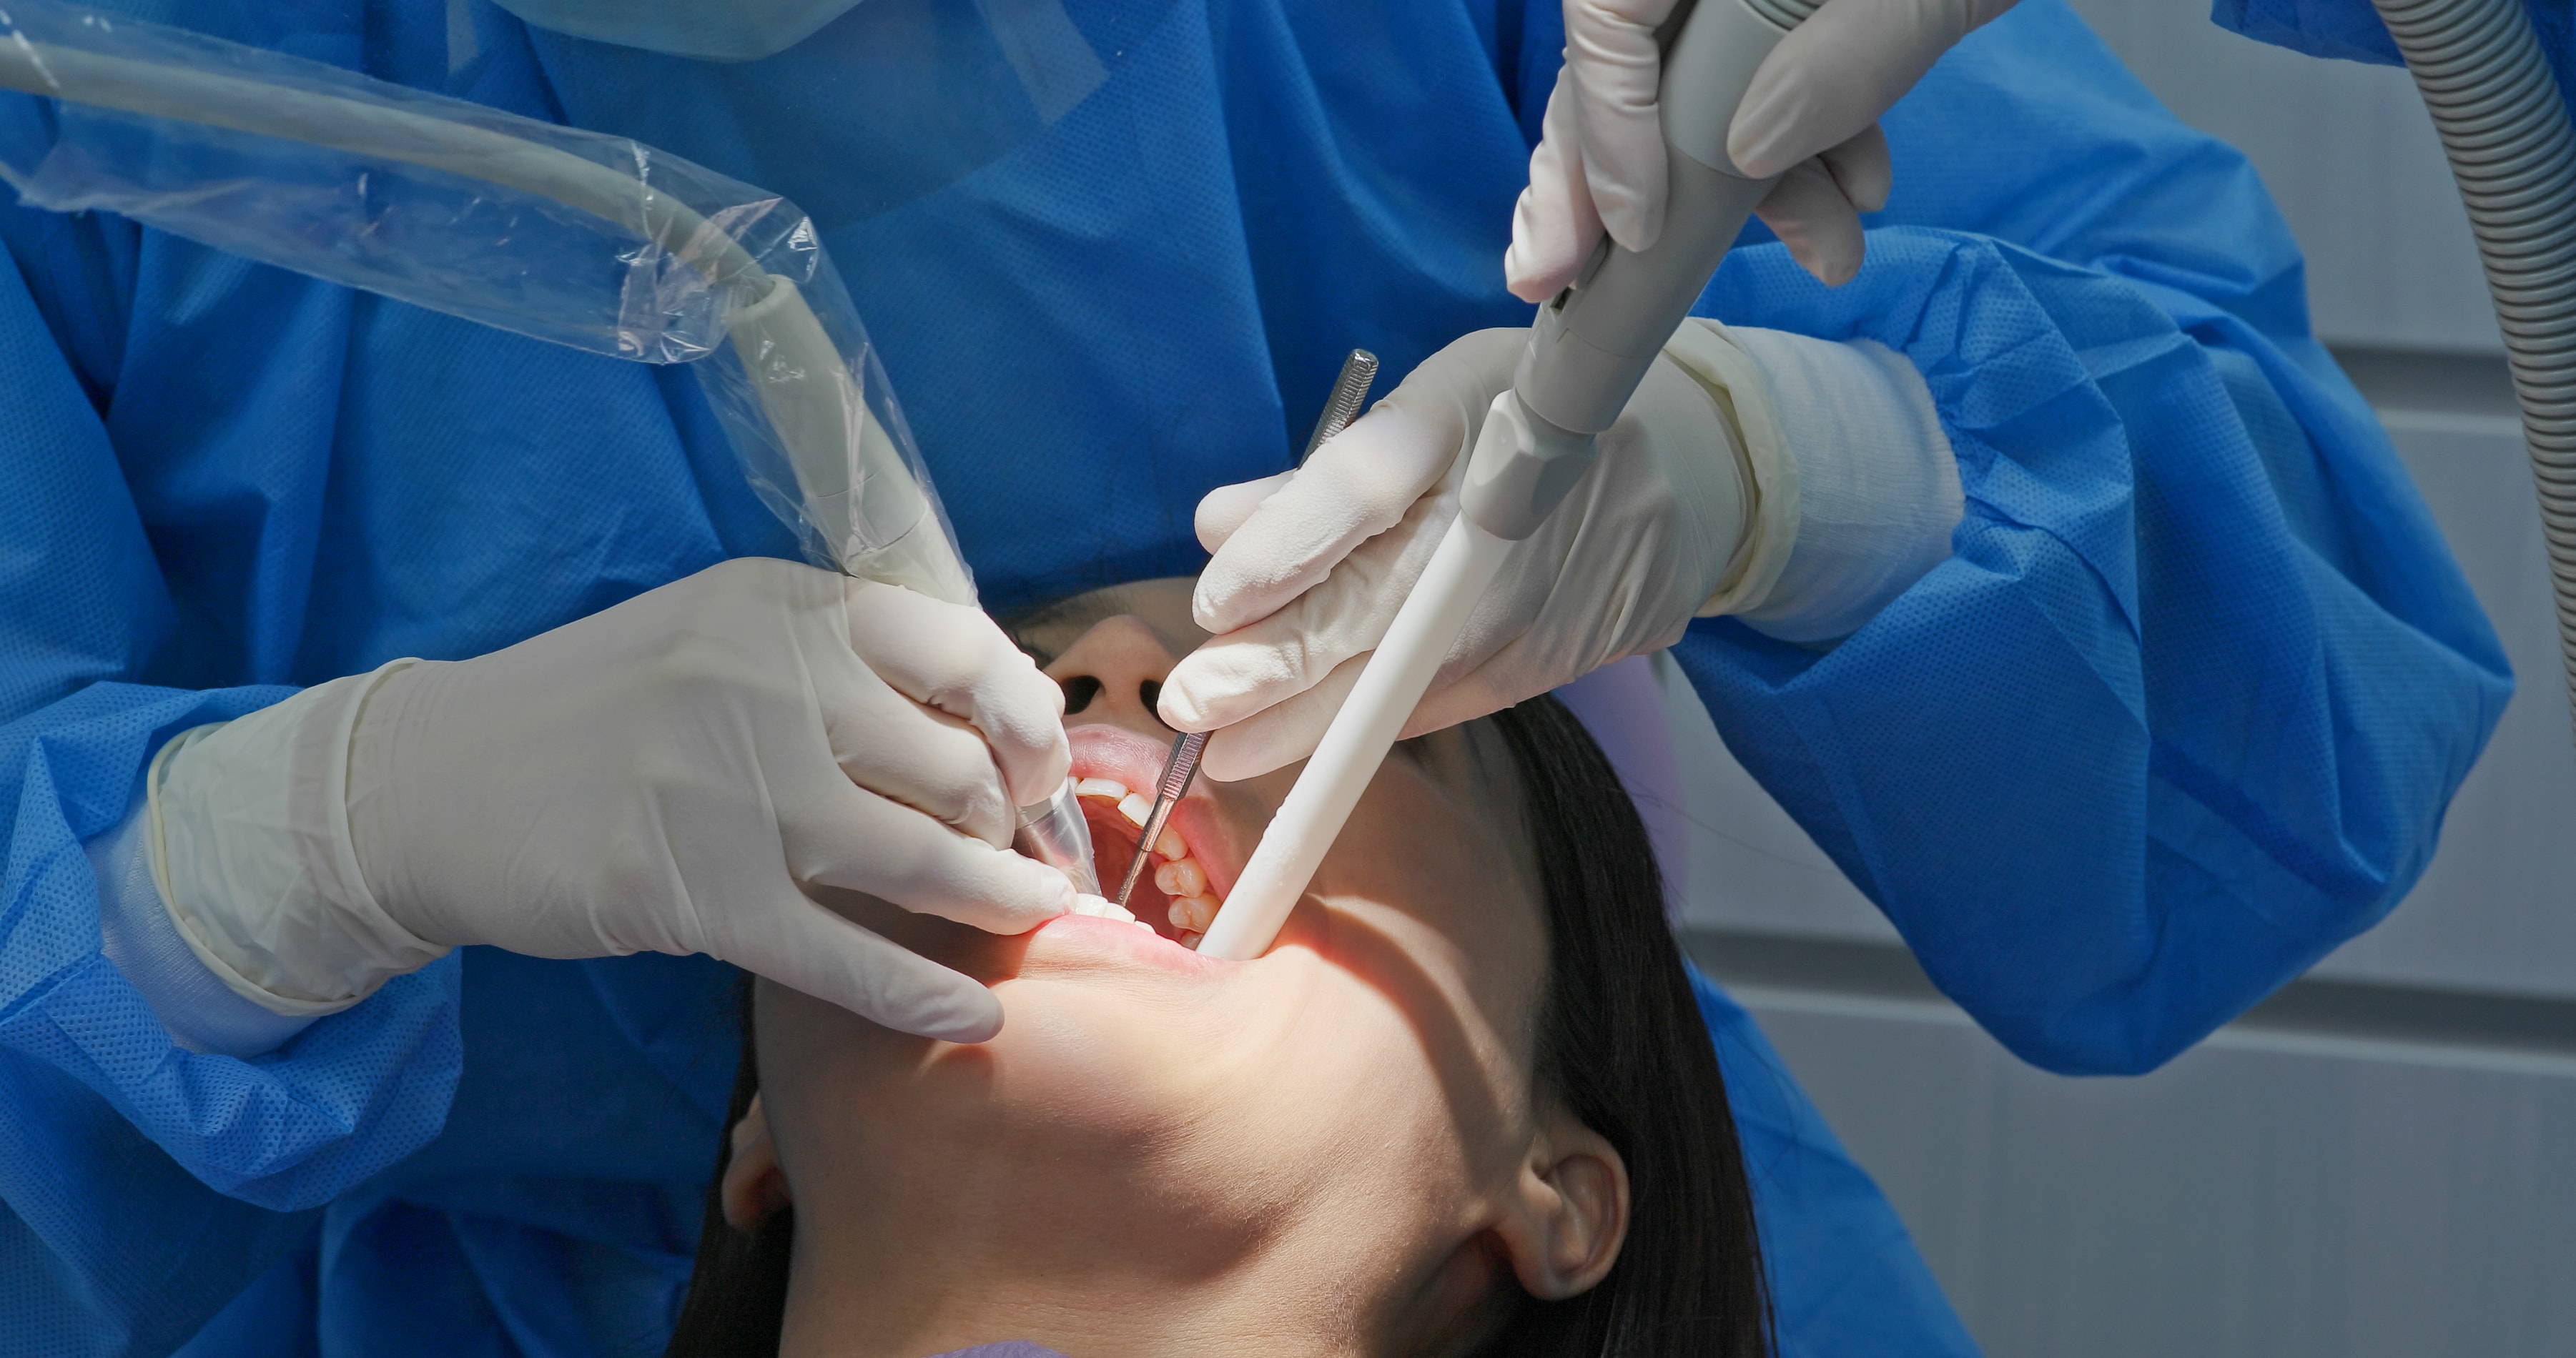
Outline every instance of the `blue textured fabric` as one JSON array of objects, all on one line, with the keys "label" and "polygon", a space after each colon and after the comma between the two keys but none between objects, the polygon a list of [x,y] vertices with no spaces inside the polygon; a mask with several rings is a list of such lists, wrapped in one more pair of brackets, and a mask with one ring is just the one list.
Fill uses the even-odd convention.
[{"label": "blue textured fabric", "polygon": [[1749,1015],[1693,967],[1693,990],[1714,1042],[1753,1193],[1762,1252],[1773,1283],[1779,1358],[1823,1358],[1827,1355],[1904,1355],[1908,1358],[1972,1358],[1978,1352],[1882,1192],[1847,1152]]},{"label": "blue textured fabric", "polygon": [[1857,280],[1829,292],[1773,248],[1736,251],[1702,302],[1725,320],[1886,343],[1917,362],[1955,449],[1968,506],[1950,558],[1829,655],[1773,642],[1728,619],[1696,623],[1676,653],[1735,753],[1900,929],[1935,981],[2017,1054],[2052,1071],[2128,1073],[2154,1068],[2393,908],[2428,862],[2449,797],[2480,751],[2511,690],[2501,650],[2380,428],[2306,327],[2300,256],[2242,157],[2175,124],[2063,8],[2023,5],[1985,41],[1964,45],[1884,124],[1901,178]]},{"label": "blue textured fabric", "polygon": [[[0,360],[11,375],[0,432],[0,842],[0,1354],[272,1355],[652,1354],[679,1295],[734,1057],[726,970],[686,958],[545,963],[468,948],[250,1063],[177,1051],[98,949],[97,895],[80,842],[108,828],[161,740],[392,657],[479,655],[733,555],[786,552],[687,377],[554,348],[253,266],[114,220],[0,209]],[[1834,653],[1792,651],[1722,622],[1695,627],[1680,656],[1737,751],[1906,932],[1939,982],[2021,1053],[2063,1070],[2149,1066],[2383,912],[2413,878],[2508,689],[2499,651],[2360,400],[2305,335],[2296,255],[2242,161],[2158,111],[2054,0],[2035,0],[1975,36],[1888,120],[1901,178],[1859,282],[1826,294],[1769,245],[1738,252],[1707,301],[1729,320],[1886,340],[1921,366],[1959,450],[1970,506],[1956,559]],[[1116,71],[1089,101],[960,179],[869,191],[870,146],[829,43],[716,75],[542,34],[471,0],[476,56],[451,68],[445,0],[128,1],[121,8],[517,111],[645,137],[812,207],[896,380],[990,603],[1196,567],[1189,515],[1205,489],[1283,466],[1344,351],[1364,343],[1400,372],[1465,329],[1527,319],[1501,288],[1499,257],[1561,38],[1555,0],[1069,2]],[[1953,1352],[1966,1344],[1885,1207],[1738,1015],[1707,995],[1743,1113],[1791,1353]]]},{"label": "blue textured fabric", "polygon": [[[2403,64],[2395,41],[2370,0],[2213,0],[2212,17],[2217,24],[2261,41],[2311,55],[2387,65]],[[2563,0],[2526,0],[2526,7],[2563,98],[2576,101],[2576,11]]]}]

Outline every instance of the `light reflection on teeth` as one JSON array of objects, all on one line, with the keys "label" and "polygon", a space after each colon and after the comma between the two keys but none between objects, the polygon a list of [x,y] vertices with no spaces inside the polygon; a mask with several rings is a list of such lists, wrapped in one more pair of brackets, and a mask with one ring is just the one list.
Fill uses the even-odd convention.
[{"label": "light reflection on teeth", "polygon": [[1202,895],[1176,896],[1168,907],[1167,918],[1174,927],[1186,932],[1203,933],[1214,920],[1219,904],[1214,898]]},{"label": "light reflection on teeth", "polygon": [[1074,914],[1103,918],[1118,922],[1128,923],[1149,933],[1153,932],[1152,926],[1116,903],[1103,897],[1077,893],[1072,910]]},{"label": "light reflection on teeth", "polygon": [[1137,922],[1135,916],[1129,911],[1104,897],[1077,892],[1071,913],[1106,918],[1123,922]]},{"label": "light reflection on teeth", "polygon": [[[1191,857],[1191,849],[1177,827],[1167,822],[1151,849],[1164,862],[1154,865],[1153,880],[1158,890],[1172,899],[1171,924],[1184,932],[1183,943],[1194,945],[1220,904],[1204,867]],[[1083,778],[1076,781],[1077,795],[1115,803],[1116,809],[1126,820],[1140,828],[1151,817],[1152,801],[1113,778]],[[1077,902],[1076,913],[1097,913]],[[1113,911],[1119,910],[1112,902],[1099,901]]]},{"label": "light reflection on teeth", "polygon": [[1193,859],[1184,857],[1160,865],[1153,871],[1156,887],[1168,896],[1187,897],[1203,894],[1208,886],[1204,869]]}]

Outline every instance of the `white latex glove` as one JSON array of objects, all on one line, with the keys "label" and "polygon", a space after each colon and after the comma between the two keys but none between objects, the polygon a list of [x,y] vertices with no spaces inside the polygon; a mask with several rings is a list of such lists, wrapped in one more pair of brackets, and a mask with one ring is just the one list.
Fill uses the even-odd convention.
[{"label": "white latex glove", "polygon": [[[1808,271],[1830,287],[1849,280],[1862,262],[1864,243],[1857,215],[1884,207],[1893,176],[1877,119],[1964,35],[2010,8],[2014,0],[1829,0],[1784,39],[1756,72],[1729,130],[1726,153],[1752,176],[1784,175],[1757,211]],[[1514,294],[1536,303],[1563,289],[1606,231],[1623,247],[1643,251],[1659,237],[1667,185],[1657,92],[1660,58],[1654,32],[1671,14],[1675,0],[1566,0],[1567,62],[1545,113],[1542,142],[1531,158],[1531,183],[1518,202],[1505,274]]]},{"label": "white latex glove", "polygon": [[999,1030],[1001,1009],[984,986],[899,947],[817,903],[812,888],[841,887],[1000,933],[1023,932],[1073,904],[1063,875],[1008,851],[1014,806],[1047,796],[1068,770],[1060,694],[981,612],[782,561],[739,559],[484,657],[453,663],[402,662],[330,684],[206,734],[166,757],[153,789],[164,900],[201,958],[238,991],[280,1012],[330,1012],[456,944],[488,944],[539,957],[578,958],[646,951],[712,955],[910,1033],[973,1042]]},{"label": "white latex glove", "polygon": [[[1845,343],[1690,319],[1677,332],[1601,445],[1595,464],[1536,534],[1513,548],[1403,732],[1409,737],[1485,714],[1570,681],[1603,664],[1671,644],[1694,617],[1728,613],[1785,642],[1827,646],[1856,631],[1945,557],[1964,504],[1954,459],[1924,380],[1906,357],[1867,341]],[[1201,768],[1221,781],[1249,777],[1309,755],[1456,514],[1465,456],[1494,397],[1508,385],[1527,331],[1498,329],[1467,336],[1423,362],[1392,395],[1291,473],[1219,489],[1201,501],[1196,527],[1213,556],[1193,595],[1195,619],[1215,636],[1168,675],[1158,702],[1163,719],[1180,730],[1215,730]]]},{"label": "white latex glove", "polygon": [[[1304,757],[1312,749],[1454,516],[1468,448],[1493,398],[1507,387],[1528,332],[1510,328],[1472,333],[1424,361],[1383,403],[1319,449],[1298,472],[1216,491],[1200,505],[1197,532],[1214,556],[1195,588],[1194,615],[1215,638],[1180,662],[1160,690],[1162,718],[1180,730],[1218,729],[1201,767],[1217,780],[1246,778]],[[1600,459],[1539,533],[1515,547],[1404,733],[1420,734],[1507,706],[1615,659],[1669,645],[1712,594],[1760,554],[1745,550],[1754,479],[1733,429],[1709,391],[1669,360],[1658,361],[1617,423],[1601,437]]]}]

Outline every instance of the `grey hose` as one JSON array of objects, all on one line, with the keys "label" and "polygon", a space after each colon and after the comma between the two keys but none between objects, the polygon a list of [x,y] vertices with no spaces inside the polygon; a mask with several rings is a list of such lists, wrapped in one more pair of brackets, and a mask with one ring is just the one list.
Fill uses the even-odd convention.
[{"label": "grey hose", "polygon": [[2472,225],[2507,350],[2535,476],[2571,704],[2576,704],[2576,133],[2521,0],[2373,0],[2417,83],[2448,156]]}]

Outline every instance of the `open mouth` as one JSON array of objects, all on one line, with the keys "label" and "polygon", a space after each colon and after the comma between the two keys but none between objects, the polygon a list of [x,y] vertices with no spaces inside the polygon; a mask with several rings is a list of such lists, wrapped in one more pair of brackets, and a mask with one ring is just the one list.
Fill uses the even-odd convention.
[{"label": "open mouth", "polygon": [[[1152,785],[1159,775],[1164,749],[1119,727],[1085,726],[1073,730],[1075,787],[1093,839],[1095,867],[1104,889],[1114,893],[1140,850],[1140,837],[1153,805]],[[1184,823],[1209,824],[1202,797],[1185,796],[1152,845],[1141,847],[1147,862],[1126,905],[1136,918],[1162,936],[1193,949],[1217,914],[1224,890],[1189,841]]]}]

